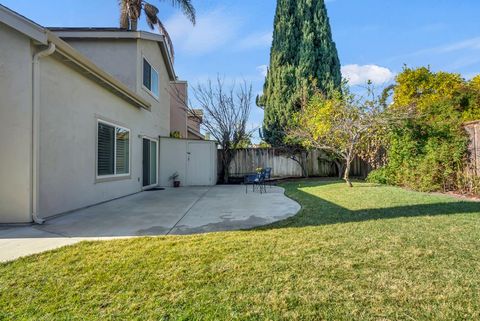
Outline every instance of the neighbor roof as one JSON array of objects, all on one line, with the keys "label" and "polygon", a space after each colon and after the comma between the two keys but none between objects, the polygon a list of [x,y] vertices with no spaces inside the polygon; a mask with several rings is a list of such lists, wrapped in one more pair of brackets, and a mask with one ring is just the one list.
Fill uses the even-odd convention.
[{"label": "neighbor roof", "polygon": [[177,80],[174,69],[172,56],[163,35],[144,31],[133,31],[121,28],[103,27],[49,27],[47,28],[61,38],[70,39],[76,38],[81,39],[140,39],[157,42],[160,48],[163,57],[166,64],[171,82]]}]

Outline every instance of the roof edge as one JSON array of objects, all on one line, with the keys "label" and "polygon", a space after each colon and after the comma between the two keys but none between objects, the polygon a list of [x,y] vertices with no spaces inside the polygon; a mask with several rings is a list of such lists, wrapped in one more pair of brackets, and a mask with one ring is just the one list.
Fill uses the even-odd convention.
[{"label": "roof edge", "polygon": [[26,35],[36,41],[42,44],[47,44],[48,40],[46,29],[38,24],[27,18],[23,16],[0,4],[0,22],[1,22],[18,31]]},{"label": "roof edge", "polygon": [[177,80],[173,64],[173,60],[169,49],[166,44],[165,37],[159,34],[143,31],[132,31],[124,29],[116,28],[74,28],[50,27],[49,30],[59,37],[69,39],[75,38],[96,39],[139,39],[153,41],[158,43],[165,61],[171,82]]}]

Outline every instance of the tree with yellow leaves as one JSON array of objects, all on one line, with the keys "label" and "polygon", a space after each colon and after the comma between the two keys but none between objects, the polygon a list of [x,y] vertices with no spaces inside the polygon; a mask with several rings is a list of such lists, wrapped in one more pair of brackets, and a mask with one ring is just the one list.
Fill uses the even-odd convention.
[{"label": "tree with yellow leaves", "polygon": [[365,96],[357,95],[350,92],[347,86],[344,86],[343,91],[335,93],[330,99],[321,93],[317,93],[310,98],[296,115],[296,125],[290,130],[289,135],[301,141],[302,145],[306,148],[320,149],[330,154],[335,162],[346,183],[351,187],[353,186],[349,176],[352,162],[356,156],[370,152],[380,144],[371,144],[377,138],[381,138],[383,133],[398,119],[403,119],[409,115],[403,111],[395,113],[389,111],[381,96],[377,96],[373,87],[369,85]]}]

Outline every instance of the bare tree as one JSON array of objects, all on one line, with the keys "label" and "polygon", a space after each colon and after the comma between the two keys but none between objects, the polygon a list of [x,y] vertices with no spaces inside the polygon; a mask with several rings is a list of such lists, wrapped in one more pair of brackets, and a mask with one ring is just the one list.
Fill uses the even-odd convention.
[{"label": "bare tree", "polygon": [[[184,106],[191,116],[197,117],[203,127],[220,146],[221,174],[224,183],[227,183],[230,175],[229,168],[234,155],[235,149],[239,148],[245,141],[250,139],[254,130],[250,131],[247,130],[247,124],[250,114],[253,100],[252,85],[248,84],[244,80],[238,87],[235,83],[229,86],[225,85],[225,80],[218,75],[216,81],[209,80],[204,84],[199,84],[193,88],[193,92],[196,103],[196,107],[192,108],[192,103],[187,101],[184,95],[178,92],[174,86],[172,96]],[[196,110],[202,109],[203,114],[199,116]]]}]

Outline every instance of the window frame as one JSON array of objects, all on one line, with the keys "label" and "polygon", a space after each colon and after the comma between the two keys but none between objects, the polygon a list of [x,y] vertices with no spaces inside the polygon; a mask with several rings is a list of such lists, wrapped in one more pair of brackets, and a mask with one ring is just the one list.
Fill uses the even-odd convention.
[{"label": "window frame", "polygon": [[[112,122],[97,118],[95,123],[96,125],[96,133],[95,138],[96,142],[95,147],[95,174],[96,182],[101,182],[115,180],[126,179],[131,178],[131,170],[132,166],[131,162],[132,156],[132,131],[128,128],[117,124]],[[98,127],[100,123],[113,127],[115,132],[114,139],[114,153],[113,158],[114,162],[113,164],[114,174],[104,175],[98,175],[98,146],[99,140],[98,133]],[[128,173],[120,174],[116,174],[117,168],[116,169],[117,159],[117,140],[116,129],[118,128],[127,131],[129,135],[128,152],[129,152],[128,159]]]},{"label": "window frame", "polygon": [[[142,76],[141,80],[142,84],[142,88],[146,91],[153,97],[157,100],[159,100],[160,92],[160,75],[158,71],[147,58],[143,55],[142,56],[142,60],[141,64],[142,68],[141,67],[142,72]],[[145,62],[147,62],[151,69],[150,76],[150,83],[152,88],[152,71],[154,71],[157,75],[158,82],[158,86],[157,91],[158,89],[158,95],[153,92],[152,89],[147,87],[144,83],[144,78]]]}]

